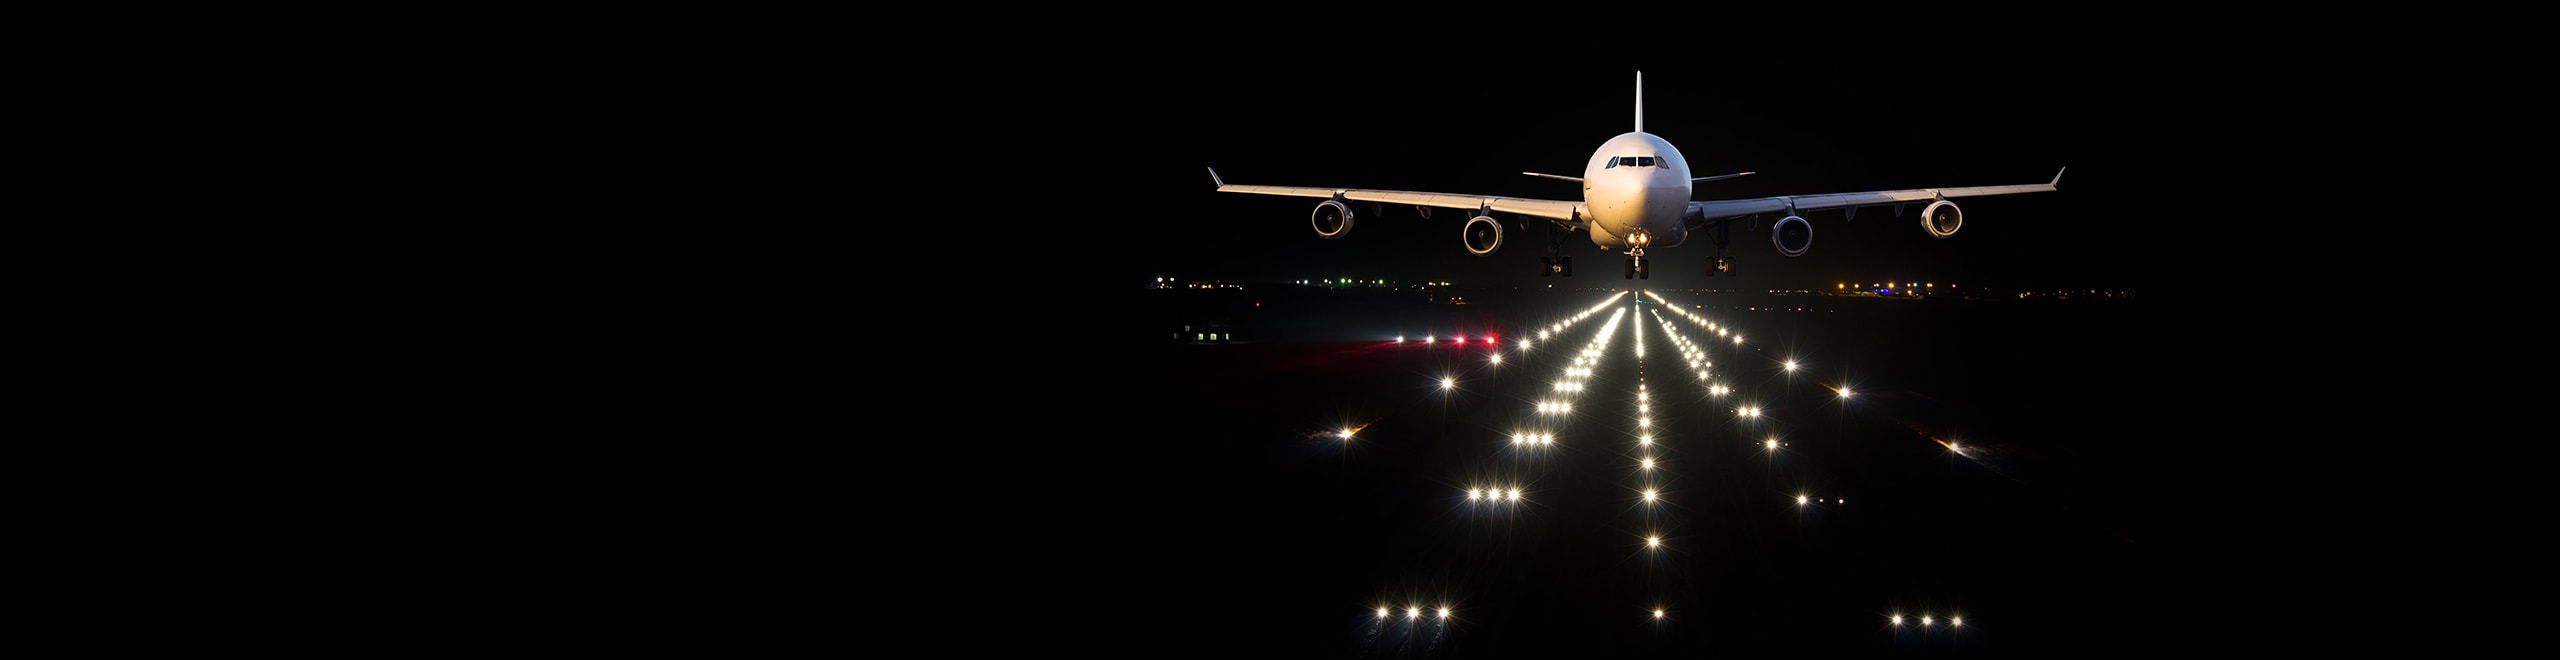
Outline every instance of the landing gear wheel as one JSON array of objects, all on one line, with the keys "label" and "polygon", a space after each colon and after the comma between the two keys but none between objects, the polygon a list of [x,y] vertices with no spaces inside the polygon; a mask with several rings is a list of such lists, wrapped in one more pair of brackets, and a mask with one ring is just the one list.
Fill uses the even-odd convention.
[{"label": "landing gear wheel", "polygon": [[1636,266],[1636,272],[1638,279],[1649,279],[1650,275],[1650,262],[1639,262]]},{"label": "landing gear wheel", "polygon": [[1624,270],[1625,272],[1624,279],[1634,279],[1637,269],[1636,260],[1631,258],[1624,260]]},{"label": "landing gear wheel", "polygon": [[1560,263],[1559,274],[1568,277],[1573,276],[1573,269],[1571,257],[1567,256],[1559,258]]},{"label": "landing gear wheel", "polygon": [[1555,264],[1553,259],[1545,257],[1540,257],[1541,269],[1540,271],[1541,277],[1553,276],[1560,268]]}]

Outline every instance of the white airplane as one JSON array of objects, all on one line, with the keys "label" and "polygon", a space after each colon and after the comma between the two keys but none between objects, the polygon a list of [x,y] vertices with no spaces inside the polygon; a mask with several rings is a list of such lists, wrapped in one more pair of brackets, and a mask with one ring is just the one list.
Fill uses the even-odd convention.
[{"label": "white airplane", "polygon": [[[1649,278],[1650,270],[1644,259],[1647,248],[1670,248],[1682,244],[1691,233],[1712,231],[1717,250],[1706,274],[1735,274],[1728,247],[1731,225],[1762,214],[1784,213],[1772,227],[1772,243],[1781,254],[1791,257],[1806,253],[1812,239],[1812,226],[1802,215],[1816,210],[1841,209],[1852,219],[1858,208],[1892,204],[1898,218],[1907,204],[1925,202],[1921,225],[1932,237],[1949,238],[1960,229],[1963,214],[1952,198],[2057,191],[2062,170],[2049,183],[1799,195],[1730,200],[1692,201],[1693,184],[1750,175],[1754,171],[1694,178],[1684,157],[1670,143],[1643,130],[1642,77],[1637,73],[1634,130],[1606,141],[1593,154],[1580,178],[1523,171],[1527,175],[1582,183],[1582,201],[1384,190],[1228,184],[1210,167],[1216,191],[1327,198],[1312,211],[1313,228],[1322,238],[1340,238],[1352,228],[1355,215],[1349,202],[1409,204],[1427,218],[1432,207],[1470,210],[1475,214],[1461,227],[1465,249],[1478,256],[1491,255],[1502,243],[1504,231],[1494,212],[1541,218],[1568,232],[1588,229],[1592,241],[1603,249],[1626,253],[1626,279]],[[1549,256],[1542,258],[1542,275],[1572,275],[1571,257],[1561,256],[1561,239],[1550,232]]]}]

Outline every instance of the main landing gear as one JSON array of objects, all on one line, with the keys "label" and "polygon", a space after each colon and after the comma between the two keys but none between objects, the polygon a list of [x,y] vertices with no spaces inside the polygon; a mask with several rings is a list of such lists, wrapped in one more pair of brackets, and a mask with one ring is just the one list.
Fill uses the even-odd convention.
[{"label": "main landing gear", "polygon": [[1707,276],[1725,275],[1730,276],[1734,275],[1734,260],[1726,248],[1729,244],[1730,234],[1730,220],[1718,223],[1715,238],[1716,251],[1714,257],[1707,265]]},{"label": "main landing gear", "polygon": [[1546,232],[1549,244],[1548,251],[1549,255],[1541,258],[1541,277],[1559,275],[1568,277],[1572,276],[1572,259],[1568,256],[1562,256],[1562,236],[1550,222]]}]

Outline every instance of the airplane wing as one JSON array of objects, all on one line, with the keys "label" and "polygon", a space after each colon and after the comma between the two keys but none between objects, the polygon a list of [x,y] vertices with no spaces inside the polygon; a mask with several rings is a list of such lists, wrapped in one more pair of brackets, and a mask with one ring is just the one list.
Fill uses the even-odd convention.
[{"label": "airplane wing", "polygon": [[1326,198],[1340,197],[1346,200],[1402,204],[1473,211],[1486,208],[1494,211],[1549,219],[1566,228],[1575,228],[1574,221],[1582,204],[1578,202],[1497,196],[1364,189],[1227,184],[1210,168],[1217,192],[1225,192]]},{"label": "airplane wing", "polygon": [[1938,199],[2055,191],[2065,167],[2051,182],[2043,184],[1961,187],[1784,196],[1736,200],[1695,201],[1690,204],[1690,217],[1702,221],[1766,213],[1783,213],[1791,208],[1799,214],[1819,210],[1934,201]]}]

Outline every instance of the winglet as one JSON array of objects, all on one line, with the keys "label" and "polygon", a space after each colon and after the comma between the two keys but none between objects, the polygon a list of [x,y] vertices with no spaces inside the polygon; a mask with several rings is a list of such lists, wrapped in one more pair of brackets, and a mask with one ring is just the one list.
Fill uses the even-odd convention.
[{"label": "winglet", "polygon": [[2067,166],[2062,167],[2057,173],[2053,180],[2047,185],[2057,187],[2064,172],[2067,171]]},{"label": "winglet", "polygon": [[1217,186],[1222,188],[1225,185],[1222,180],[1215,172],[1213,167],[1211,168],[1207,168]]}]

